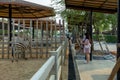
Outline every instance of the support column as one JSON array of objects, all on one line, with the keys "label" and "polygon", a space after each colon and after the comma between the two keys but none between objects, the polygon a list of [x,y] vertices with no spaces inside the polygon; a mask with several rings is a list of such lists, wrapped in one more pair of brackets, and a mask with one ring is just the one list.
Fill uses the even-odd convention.
[{"label": "support column", "polygon": [[9,34],[10,34],[9,39],[10,42],[12,39],[12,23],[11,25],[12,21],[12,8],[11,10],[12,7],[10,3],[9,6],[9,25],[10,29]]},{"label": "support column", "polygon": [[35,21],[33,19],[32,24],[32,40],[34,40],[34,26],[35,28],[34,24],[35,26]]},{"label": "support column", "polygon": [[[118,9],[117,7],[118,13],[118,19],[117,32],[117,36],[118,40],[117,41],[118,45],[120,45],[120,21],[119,23],[120,19],[120,0],[118,0]],[[120,46],[118,47],[117,45],[117,60],[120,56]],[[117,80],[120,80],[120,68],[117,73]]]},{"label": "support column", "polygon": [[90,25],[89,30],[91,42],[91,48],[90,59],[92,62],[92,49],[93,45],[92,40],[92,13],[93,13],[91,9],[90,14]]},{"label": "support column", "polygon": [[[12,26],[13,28],[12,23],[12,6],[13,5],[9,4],[9,28],[10,26],[9,31],[9,40],[11,43],[12,39]],[[12,50],[12,57],[14,57],[13,52],[13,47]],[[11,46],[11,44],[8,45]]]}]

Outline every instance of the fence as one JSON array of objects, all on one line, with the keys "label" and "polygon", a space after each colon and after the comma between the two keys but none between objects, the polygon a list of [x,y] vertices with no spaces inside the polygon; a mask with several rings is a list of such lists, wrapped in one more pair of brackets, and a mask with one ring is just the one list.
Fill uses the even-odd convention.
[{"label": "fence", "polygon": [[[44,55],[48,56],[48,51],[52,50],[56,50],[59,46],[61,43],[61,41],[65,41],[62,39],[66,37],[65,36],[64,21],[63,20],[59,20],[59,24],[58,22],[57,24],[55,20],[45,19],[12,19],[12,28],[10,28],[8,21],[6,19],[2,18],[2,21],[0,23],[0,45],[1,43],[0,48],[0,58],[6,59],[7,58],[11,58],[12,48],[10,45],[13,41],[13,43],[17,41],[19,41],[23,43],[29,42],[30,44],[28,45],[32,48],[29,50],[29,54],[25,55],[29,58],[33,57],[38,58],[42,55],[44,54]],[[24,41],[20,41],[20,36],[22,36],[22,40]],[[60,32],[58,36],[57,33],[57,32]]]},{"label": "fence", "polygon": [[46,79],[51,80],[62,80],[62,67],[65,62],[65,56],[67,48],[67,41],[68,40],[64,41],[62,45],[60,46],[59,47],[56,51],[50,51],[48,52],[52,55],[51,56],[46,62],[33,76],[30,80],[48,80]]},{"label": "fence", "polygon": [[76,56],[75,44],[71,44],[72,55],[74,59],[75,54]]}]

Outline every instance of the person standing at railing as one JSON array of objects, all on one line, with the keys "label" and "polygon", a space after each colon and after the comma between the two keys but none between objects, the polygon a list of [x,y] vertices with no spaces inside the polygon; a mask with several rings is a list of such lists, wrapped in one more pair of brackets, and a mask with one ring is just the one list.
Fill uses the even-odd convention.
[{"label": "person standing at railing", "polygon": [[90,42],[90,38],[88,33],[85,33],[85,39],[80,43],[84,45],[83,50],[83,51],[85,54],[87,62],[85,63],[89,63],[90,59],[91,46]]}]

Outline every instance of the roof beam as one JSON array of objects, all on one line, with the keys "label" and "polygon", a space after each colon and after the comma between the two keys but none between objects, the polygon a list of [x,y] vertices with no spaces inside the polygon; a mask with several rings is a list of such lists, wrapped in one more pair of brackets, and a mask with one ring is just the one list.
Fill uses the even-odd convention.
[{"label": "roof beam", "polygon": [[109,9],[97,8],[90,7],[80,6],[71,5],[67,5],[66,8],[74,9],[81,10],[88,10],[86,11],[92,10],[98,12],[110,13],[114,13],[117,12],[117,9],[111,9],[113,10]]}]

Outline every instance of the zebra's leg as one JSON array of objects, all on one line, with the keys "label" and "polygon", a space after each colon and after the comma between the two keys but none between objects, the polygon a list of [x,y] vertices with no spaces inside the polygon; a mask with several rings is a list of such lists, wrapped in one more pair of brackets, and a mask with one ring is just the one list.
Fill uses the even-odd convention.
[{"label": "zebra's leg", "polygon": [[15,56],[15,61],[18,62],[18,57],[19,53],[16,53]]},{"label": "zebra's leg", "polygon": [[14,59],[17,63],[18,61],[18,54],[17,49],[14,54]]},{"label": "zebra's leg", "polygon": [[12,50],[12,59],[11,60],[13,64],[14,61],[14,56],[13,47]]},{"label": "zebra's leg", "polygon": [[27,60],[26,55],[26,53],[24,49],[23,51],[23,59]]}]

